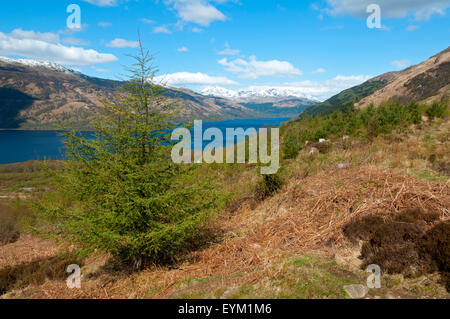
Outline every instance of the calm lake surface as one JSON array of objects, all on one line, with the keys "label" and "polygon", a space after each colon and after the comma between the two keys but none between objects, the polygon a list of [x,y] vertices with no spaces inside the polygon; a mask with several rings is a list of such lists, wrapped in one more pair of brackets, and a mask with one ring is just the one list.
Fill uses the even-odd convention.
[{"label": "calm lake surface", "polygon": [[[64,159],[64,152],[62,144],[57,131],[32,131],[10,130],[0,130],[0,164],[22,162],[30,160],[41,160],[45,159],[58,160]],[[214,122],[203,122],[203,131],[212,127],[218,128],[223,132],[224,140],[224,145],[229,145],[236,141],[226,141],[226,128],[240,128],[247,129],[252,127],[257,130],[262,127],[272,127],[279,126],[284,122],[289,120],[289,118],[267,118],[263,119],[244,119]],[[205,141],[204,146],[210,142]]]}]

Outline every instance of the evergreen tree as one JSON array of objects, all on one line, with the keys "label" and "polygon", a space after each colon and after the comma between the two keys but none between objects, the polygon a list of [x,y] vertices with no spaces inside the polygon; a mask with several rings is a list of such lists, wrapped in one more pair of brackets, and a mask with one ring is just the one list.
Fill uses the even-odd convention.
[{"label": "evergreen tree", "polygon": [[40,201],[39,210],[42,216],[51,219],[52,230],[62,235],[66,241],[70,238],[85,247],[107,251],[137,267],[143,266],[145,261],[158,262],[172,262],[178,255],[201,244],[205,227],[214,204],[214,193],[206,189],[209,180],[197,178],[194,167],[174,164],[170,158],[171,148],[170,133],[175,126],[173,122],[176,106],[163,87],[152,82],[156,71],[152,63],[153,58],[140,42],[140,50],[130,71],[131,76],[113,102],[105,102],[100,117],[94,126],[95,138],[88,138],[82,133],[73,131],[62,134],[69,161],[62,172],[58,172],[58,189],[68,200],[60,204],[50,199]]}]

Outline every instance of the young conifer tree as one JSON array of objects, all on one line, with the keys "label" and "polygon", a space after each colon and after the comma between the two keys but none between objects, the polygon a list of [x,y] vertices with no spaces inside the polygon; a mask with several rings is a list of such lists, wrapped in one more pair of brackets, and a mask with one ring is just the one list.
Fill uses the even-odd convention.
[{"label": "young conifer tree", "polygon": [[58,189],[66,200],[43,199],[39,204],[39,212],[53,223],[51,229],[61,235],[65,241],[72,240],[84,247],[103,250],[131,263],[138,268],[147,262],[172,262],[178,255],[199,245],[204,238],[204,230],[214,205],[214,193],[207,189],[209,181],[205,178],[197,178],[197,167],[180,165],[172,163],[170,134],[175,125],[173,122],[176,110],[173,98],[168,97],[167,89],[154,83],[155,68],[152,57],[139,40],[139,51],[134,64],[130,69],[131,76],[113,102],[105,102],[100,116],[94,125],[95,138],[88,138],[82,133],[73,131],[62,134],[68,160],[63,170],[58,172]]}]

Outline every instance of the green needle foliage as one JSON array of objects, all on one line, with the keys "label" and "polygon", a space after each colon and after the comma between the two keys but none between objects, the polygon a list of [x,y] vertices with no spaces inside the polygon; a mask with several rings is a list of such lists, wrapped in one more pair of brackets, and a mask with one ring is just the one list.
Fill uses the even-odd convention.
[{"label": "green needle foliage", "polygon": [[293,133],[291,132],[285,137],[285,141],[282,145],[282,150],[283,158],[286,159],[292,159],[296,158],[299,153],[300,149],[301,151],[302,146],[298,140],[297,136]]},{"label": "green needle foliage", "polygon": [[306,114],[302,115],[297,119],[282,126],[281,133],[285,141],[283,148],[285,158],[291,158],[297,156],[297,148],[302,145],[307,141],[317,141],[322,138],[339,137],[346,135],[353,136],[364,139],[371,140],[380,135],[389,134],[394,130],[401,130],[406,128],[413,124],[418,124],[422,122],[422,116],[426,115],[432,119],[444,117],[448,115],[449,101],[446,97],[439,102],[434,103],[430,106],[418,104],[414,102],[404,105],[398,102],[390,102],[384,103],[377,107],[372,105],[366,108],[362,109],[349,108],[344,111],[336,111],[330,114],[320,114],[313,116]]},{"label": "green needle foliage", "polygon": [[177,256],[200,245],[204,240],[209,218],[215,205],[215,198],[208,178],[195,176],[199,173],[193,166],[180,165],[172,163],[170,134],[175,125],[172,121],[177,107],[166,94],[164,88],[152,82],[156,71],[152,64],[153,57],[141,47],[131,71],[131,77],[113,103],[105,103],[102,114],[94,126],[95,138],[86,138],[82,133],[73,131],[64,133],[63,140],[69,160],[62,172],[58,171],[58,194],[41,200],[38,207],[42,216],[51,221],[50,231],[62,236],[66,242],[72,240],[82,247],[107,251],[138,268],[149,262],[173,262]]}]

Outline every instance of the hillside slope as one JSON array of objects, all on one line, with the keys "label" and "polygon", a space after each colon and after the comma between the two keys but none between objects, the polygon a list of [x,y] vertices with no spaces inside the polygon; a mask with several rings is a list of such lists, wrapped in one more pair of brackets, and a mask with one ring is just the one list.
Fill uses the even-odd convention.
[{"label": "hillside slope", "polygon": [[320,113],[328,113],[338,110],[344,110],[352,106],[359,108],[367,107],[371,104],[378,105],[383,102],[390,101],[398,101],[402,103],[408,103],[412,101],[416,101],[422,103],[430,103],[450,94],[450,48],[448,48],[420,64],[408,68],[402,71],[386,73],[371,79],[362,84],[346,90],[332,97],[326,101],[315,105],[307,109],[305,112],[312,115]]},{"label": "hillside slope", "polygon": [[[365,270],[368,263],[382,266],[382,288],[370,290],[365,298],[450,298],[445,286],[445,273],[440,273],[419,257],[417,250],[425,242],[421,238],[442,238],[440,247],[448,247],[448,226],[443,238],[435,235],[434,228],[449,225],[450,186],[448,182],[449,169],[438,164],[448,163],[450,122],[447,118],[436,121],[428,121],[385,136],[380,136],[370,143],[353,138],[344,141],[339,138],[334,139],[328,152],[311,154],[310,147],[304,148],[296,158],[282,164],[285,184],[275,195],[263,200],[255,198],[254,185],[262,179],[256,168],[250,166],[222,171],[220,167],[207,171],[220,181],[224,192],[232,189],[238,196],[225,212],[217,216],[215,233],[217,239],[183,257],[174,265],[156,265],[140,271],[133,272],[121,267],[106,254],[94,255],[81,262],[58,252],[58,244],[25,234],[4,245],[0,244],[0,298],[221,298],[226,299],[245,298],[349,298],[343,286],[353,284],[366,284],[368,275]],[[8,200],[37,196],[52,189],[52,183],[47,174],[36,169],[38,163],[31,162],[0,166],[0,217],[0,221],[13,214],[28,214],[24,205],[9,206]],[[81,289],[68,289],[66,267],[72,263],[81,264],[83,280]],[[23,185],[34,188],[33,192],[24,192]],[[372,242],[380,254],[366,254],[374,249]],[[441,250],[443,259],[448,255],[448,250]],[[391,268],[400,265],[399,271]]]},{"label": "hillside slope", "polygon": [[[414,100],[423,103],[428,103],[433,102],[441,98],[441,96],[450,93],[450,47],[420,64],[410,67],[402,71],[393,73],[391,80],[388,80],[386,85],[382,88],[358,102],[355,106],[361,108],[371,104],[378,105],[384,101],[389,100],[398,100],[403,103],[408,103]],[[387,75],[382,75],[380,78]]]},{"label": "hillside slope", "polygon": [[[90,77],[66,68],[50,63],[30,63],[26,60],[17,61],[4,58],[0,58],[0,128],[17,129],[52,129],[58,121],[70,121],[75,128],[88,128],[90,123],[98,111],[103,99],[111,99],[122,82]],[[263,117],[260,113],[222,98],[206,97],[189,90],[181,89],[168,89],[168,95],[179,100],[182,107],[181,120],[200,119],[213,121],[240,118],[250,118]]]}]

